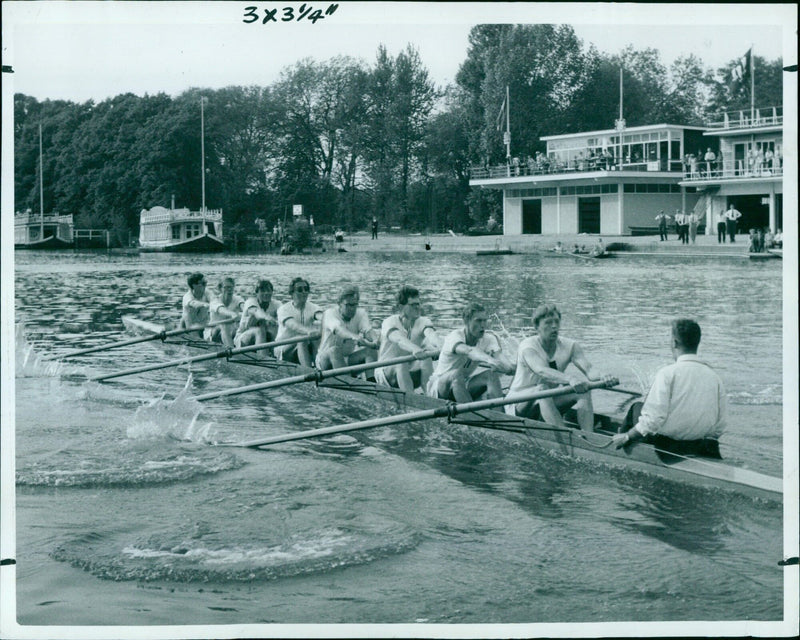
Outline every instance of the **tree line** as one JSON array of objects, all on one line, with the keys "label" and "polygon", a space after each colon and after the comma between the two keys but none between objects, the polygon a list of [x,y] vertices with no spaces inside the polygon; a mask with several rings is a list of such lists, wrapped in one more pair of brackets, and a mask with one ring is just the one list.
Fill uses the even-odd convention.
[{"label": "tree line", "polygon": [[[77,228],[104,228],[135,237],[140,209],[158,205],[201,208],[201,142],[200,99],[204,98],[206,206],[223,209],[227,235],[254,230],[258,218],[271,228],[278,220],[291,219],[291,205],[301,203],[318,224],[353,230],[365,228],[374,215],[382,225],[420,231],[461,231],[484,224],[492,213],[499,219],[499,192],[469,188],[469,166],[505,162],[506,152],[498,121],[507,85],[510,96],[512,155],[524,157],[546,149],[541,136],[612,128],[619,112],[619,68],[624,73],[624,116],[629,126],[661,123],[702,124],[727,110],[750,109],[749,84],[732,82],[736,59],[713,71],[692,53],[665,67],[657,50],[625,48],[619,55],[604,54],[584,45],[569,25],[479,25],[470,30],[468,51],[453,85],[437,88],[412,44],[394,57],[381,45],[371,63],[342,56],[321,62],[307,58],[283,70],[278,80],[269,86],[233,86],[220,89],[191,88],[177,96],[121,94],[100,102],[40,101],[22,94],[15,95],[15,195],[17,210],[39,210],[39,124],[43,132],[43,176],[45,210],[75,214]],[[781,62],[755,57],[755,106],[782,105]]]}]

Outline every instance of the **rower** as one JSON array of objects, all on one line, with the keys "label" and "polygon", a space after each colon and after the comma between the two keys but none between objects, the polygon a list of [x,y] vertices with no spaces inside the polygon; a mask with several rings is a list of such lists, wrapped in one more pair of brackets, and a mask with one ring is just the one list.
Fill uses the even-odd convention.
[{"label": "rower", "polygon": [[[316,334],[318,330],[317,323],[323,310],[317,305],[308,301],[310,286],[307,280],[297,277],[292,280],[289,287],[290,301],[280,306],[277,310],[278,333],[276,337],[276,341],[299,336],[311,336]],[[279,346],[275,350],[276,357],[283,360],[295,362],[307,367],[313,366],[318,341],[308,340],[300,343]]]},{"label": "rower", "polygon": [[318,369],[325,370],[376,361],[378,346],[370,320],[365,310],[359,307],[360,294],[358,286],[350,285],[344,288],[338,298],[338,305],[326,309],[322,315],[321,324],[321,338],[319,350],[316,357],[316,365]]},{"label": "rower", "polygon": [[576,341],[559,336],[561,313],[555,305],[541,305],[533,312],[533,325],[538,334],[524,339],[519,345],[516,371],[508,393],[508,398],[517,393],[552,388],[561,385],[571,385],[575,392],[561,396],[506,405],[506,413],[536,419],[543,419],[548,423],[561,427],[565,426],[562,414],[568,408],[575,407],[581,430],[592,431],[594,418],[592,399],[587,380],[563,372],[571,362],[590,381],[602,380],[610,386],[616,381],[612,376],[597,374],[584,353],[582,346]]},{"label": "rower", "polygon": [[234,340],[234,345],[239,348],[256,344],[262,344],[273,341],[277,333],[277,311],[280,305],[277,301],[273,300],[273,285],[268,279],[259,279],[255,286],[254,295],[246,300],[243,305],[241,319]]},{"label": "rower", "polygon": [[499,339],[495,333],[486,330],[488,318],[484,305],[473,301],[465,309],[462,315],[464,326],[449,332],[444,341],[436,368],[427,385],[427,395],[463,403],[481,399],[502,398],[502,387],[498,373],[514,374],[514,366],[503,354]]},{"label": "rower", "polygon": [[[244,303],[244,299],[235,294],[235,283],[232,277],[225,277],[218,286],[218,296],[212,298],[209,309],[211,323],[221,322],[227,320],[238,319]],[[233,341],[235,322],[230,322],[206,328],[204,338],[210,342],[221,343],[228,347],[233,347]]]},{"label": "rower", "polygon": [[701,329],[695,321],[688,319],[677,319],[672,322],[671,333],[671,346],[674,363],[659,370],[647,395],[636,425],[625,433],[613,435],[613,443],[619,448],[637,440],[643,439],[660,449],[684,455],[689,454],[720,458],[718,439],[725,429],[727,421],[727,404],[725,388],[718,374],[705,362],[696,355],[701,337]]},{"label": "rower", "polygon": [[[409,354],[418,354],[428,349],[440,349],[440,344],[431,320],[427,317],[421,315],[421,305],[419,291],[413,287],[405,285],[398,291],[396,298],[397,313],[388,317],[382,322],[379,361],[396,358]],[[405,392],[413,392],[415,388],[426,389],[428,381],[433,371],[433,365],[430,357],[420,360],[376,369],[375,378],[378,383],[399,388]]]},{"label": "rower", "polygon": [[[184,295],[182,299],[182,315],[179,328],[187,328],[195,326],[204,326],[209,323],[210,313],[210,306],[211,300],[206,289],[207,282],[203,274],[196,272],[187,277],[187,282],[189,289]],[[202,332],[198,332],[200,338]]]}]

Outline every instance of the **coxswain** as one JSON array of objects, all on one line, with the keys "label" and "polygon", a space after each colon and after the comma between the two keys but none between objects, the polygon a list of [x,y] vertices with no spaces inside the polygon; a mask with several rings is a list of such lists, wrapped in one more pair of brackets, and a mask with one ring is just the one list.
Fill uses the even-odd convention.
[{"label": "coxswain", "polygon": [[349,284],[343,289],[338,298],[338,304],[325,310],[320,322],[321,336],[320,345],[316,358],[317,369],[325,370],[376,361],[378,345],[376,335],[366,311],[359,306],[360,296],[359,287]]},{"label": "coxswain", "polygon": [[280,305],[273,297],[273,285],[268,279],[259,279],[255,286],[254,295],[246,300],[243,305],[241,319],[233,342],[237,348],[270,342],[274,340],[277,333],[277,311]]},{"label": "coxswain", "polygon": [[703,360],[696,356],[701,336],[701,329],[695,321],[688,319],[676,319],[671,324],[671,350],[675,362],[659,370],[647,395],[636,425],[625,433],[613,435],[613,442],[619,448],[639,440],[654,444],[657,448],[684,455],[689,454],[720,458],[718,441],[727,424],[727,402],[725,388],[719,375]]},{"label": "coxswain", "polygon": [[514,374],[513,364],[504,356],[499,339],[495,333],[486,329],[488,318],[484,305],[472,301],[464,310],[462,315],[464,326],[453,330],[445,337],[436,367],[427,385],[428,396],[464,403],[483,398],[489,399],[502,397],[502,389],[499,374]]},{"label": "coxswain", "polygon": [[[277,310],[278,333],[276,337],[277,341],[295,337],[312,336],[318,334],[318,323],[323,310],[317,305],[308,301],[310,286],[307,280],[298,276],[292,280],[289,287],[290,301],[280,306]],[[276,357],[282,360],[295,362],[307,367],[313,367],[318,341],[309,339],[298,343],[276,347],[275,352]]]},{"label": "coxswain", "polygon": [[[558,396],[509,404],[505,406],[506,413],[545,421],[556,426],[564,427],[563,412],[572,407],[576,409],[579,426],[583,430],[592,431],[594,426],[593,402],[587,381],[602,381],[611,386],[617,382],[613,377],[596,373],[586,356],[582,347],[577,341],[559,336],[561,313],[555,305],[541,305],[534,311],[532,321],[537,334],[525,339],[519,344],[516,371],[507,395],[510,399],[515,394],[554,388],[563,385],[572,385],[573,393]],[[586,379],[564,372],[570,363],[585,375]]]},{"label": "coxswain", "polygon": [[[400,288],[396,296],[397,313],[388,317],[382,322],[379,355],[379,361],[397,358],[410,354],[418,355],[427,350],[439,350],[441,345],[431,320],[421,314],[420,292],[412,286],[405,285]],[[406,392],[413,392],[416,387],[426,391],[428,381],[433,371],[432,358],[426,358],[408,363],[404,363],[376,369],[375,374],[376,381],[387,386],[397,387]]]},{"label": "coxswain", "polygon": [[[235,294],[235,283],[232,277],[225,277],[218,286],[218,295],[212,298],[210,305],[210,321],[214,325],[205,329],[204,336],[209,342],[221,343],[228,347],[233,347],[233,341],[235,333],[235,320],[239,318],[244,302],[243,298]],[[226,319],[230,321],[223,324]]]}]

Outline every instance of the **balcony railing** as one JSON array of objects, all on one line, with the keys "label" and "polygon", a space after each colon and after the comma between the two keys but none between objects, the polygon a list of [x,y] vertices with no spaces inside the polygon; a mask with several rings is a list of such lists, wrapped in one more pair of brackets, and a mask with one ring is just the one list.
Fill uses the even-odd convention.
[{"label": "balcony railing", "polygon": [[626,162],[620,165],[602,161],[587,161],[582,162],[564,163],[549,163],[545,165],[497,165],[486,167],[470,167],[470,179],[512,178],[530,176],[549,176],[562,175],[567,176],[581,173],[603,171],[615,171],[640,172],[653,171],[681,173],[684,169],[683,163],[678,160],[667,161],[663,162],[656,160],[648,162]]},{"label": "balcony railing", "polygon": [[711,122],[707,124],[707,128],[716,130],[723,129],[755,128],[769,126],[782,126],[783,122],[783,111],[782,106],[774,106],[763,108],[755,109],[751,115],[751,110],[742,110],[724,113],[721,121]]},{"label": "balcony railing", "polygon": [[777,165],[770,167],[753,168],[745,167],[740,163],[739,166],[730,166],[713,164],[709,167],[702,163],[703,166],[699,167],[695,172],[687,171],[684,174],[684,181],[695,181],[699,182],[708,181],[740,179],[746,178],[761,179],[771,177],[782,177],[783,173],[783,167]]}]

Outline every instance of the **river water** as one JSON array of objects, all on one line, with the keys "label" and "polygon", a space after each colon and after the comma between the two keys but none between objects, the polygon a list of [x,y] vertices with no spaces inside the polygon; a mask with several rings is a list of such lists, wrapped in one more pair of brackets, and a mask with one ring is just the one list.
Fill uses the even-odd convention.
[{"label": "river water", "polygon": [[[436,422],[393,427],[295,443],[264,451],[217,448],[207,441],[231,441],[329,425],[390,413],[367,398],[307,386],[217,400],[198,408],[184,396],[281,375],[277,372],[218,362],[148,373],[105,384],[87,381],[87,377],[181,356],[183,348],[148,343],[61,361],[46,360],[70,350],[123,339],[121,315],[176,321],[187,274],[201,269],[213,286],[224,276],[233,276],[243,296],[258,277],[270,277],[282,302],[291,277],[302,275],[311,282],[311,300],[328,306],[344,283],[358,283],[370,317],[381,319],[391,312],[393,294],[404,282],[417,286],[441,334],[458,325],[460,309],[470,298],[484,300],[508,346],[530,332],[530,311],[541,302],[555,302],[563,312],[562,334],[581,340],[593,362],[628,388],[645,389],[658,367],[669,362],[669,320],[677,315],[696,318],[704,331],[700,351],[726,380],[731,418],[721,451],[730,463],[774,475],[782,474],[782,293],[780,261],[754,264],[744,260],[629,257],[595,262],[531,255],[477,257],[465,254],[325,254],[309,256],[189,256],[19,252],[16,256],[16,538],[17,614],[20,625],[167,625],[402,624],[406,636],[446,633],[443,624],[489,624],[480,635],[523,633],[527,627],[497,627],[498,623],[599,623],[617,621],[780,621],[784,614],[782,505],[717,490],[703,489],[607,465],[560,457],[499,433]],[[238,628],[245,633],[287,635],[286,626]],[[304,628],[312,636],[324,627]]]}]

